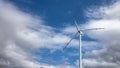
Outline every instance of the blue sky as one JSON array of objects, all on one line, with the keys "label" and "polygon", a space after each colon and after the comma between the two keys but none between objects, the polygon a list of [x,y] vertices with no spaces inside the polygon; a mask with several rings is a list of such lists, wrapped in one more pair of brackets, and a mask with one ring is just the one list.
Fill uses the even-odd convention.
[{"label": "blue sky", "polygon": [[33,14],[39,17],[39,16],[43,18],[45,22],[44,24],[57,28],[61,28],[66,26],[64,25],[73,25],[73,17],[75,17],[78,22],[82,24],[83,23],[84,23],[89,19],[86,16],[85,11],[89,8],[94,7],[96,8],[98,6],[109,5],[111,2],[111,0],[70,0],[72,1],[67,0],[63,1],[65,0],[51,0],[53,1],[47,0],[34,0],[36,1],[32,0],[27,1],[21,0],[11,0],[11,2],[12,2],[22,10],[29,13]]},{"label": "blue sky", "polygon": [[[23,65],[23,68],[28,66],[32,67],[32,63],[34,68],[34,66],[36,66],[35,68],[43,67],[48,68],[51,66],[51,68],[63,68],[76,68],[78,65],[78,57],[79,59],[78,52],[78,45],[79,41],[78,37],[75,37],[74,39],[67,48],[63,51],[62,49],[66,44],[72,37],[74,34],[76,30],[74,24],[73,18],[75,18],[78,23],[79,27],[82,29],[100,27],[104,27],[107,29],[103,31],[91,31],[85,32],[84,31],[82,40],[83,46],[83,51],[82,49],[83,57],[83,62],[84,68],[106,68],[110,67],[115,68],[119,67],[119,65],[116,60],[116,62],[113,62],[116,58],[111,54],[108,52],[117,52],[115,48],[112,46],[118,46],[119,44],[118,40],[119,40],[119,17],[119,8],[116,6],[119,6],[119,1],[111,0],[7,0],[3,1],[4,0],[0,1],[0,11],[0,20],[1,24],[0,29],[0,37],[3,39],[0,39],[1,47],[3,47],[5,54],[1,56],[3,56],[2,60],[5,60],[5,62],[9,63],[11,67],[15,66],[11,64],[21,65],[21,67],[23,63],[27,65]],[[113,35],[111,31],[115,31]],[[112,37],[113,41],[109,40],[112,39],[109,37]],[[18,64],[16,64],[16,61],[18,61]],[[1,50],[0,54],[2,52],[2,48]],[[8,53],[10,51],[11,55]],[[112,50],[109,48],[113,48]],[[107,59],[107,57],[109,58],[111,59]],[[103,64],[99,63],[103,62]],[[115,55],[118,57],[120,56]]]}]

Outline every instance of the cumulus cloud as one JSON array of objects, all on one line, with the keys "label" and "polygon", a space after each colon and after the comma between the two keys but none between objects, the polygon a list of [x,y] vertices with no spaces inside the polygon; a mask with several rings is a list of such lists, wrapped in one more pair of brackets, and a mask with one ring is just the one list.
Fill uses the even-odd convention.
[{"label": "cumulus cloud", "polygon": [[[100,50],[93,50],[92,52],[88,52],[84,55],[89,57],[89,60],[88,58],[83,60],[84,64],[84,68],[119,68],[120,64],[120,57],[119,59],[120,55],[119,56],[120,52],[120,41],[119,43],[120,37],[120,26],[119,28],[120,22],[120,12],[119,14],[120,10],[119,8],[120,4],[120,1],[118,1],[109,6],[105,6],[101,7],[96,11],[92,9],[92,10],[98,14],[100,14],[100,17],[95,14],[96,15],[92,15],[96,17],[96,16],[100,19],[95,20],[97,19],[93,19],[88,22],[89,23],[84,24],[84,28],[91,28],[98,27],[102,27],[106,28],[104,30],[94,31],[88,31],[87,35],[91,38],[98,40],[100,41],[96,43],[101,44],[100,46],[104,48]],[[93,14],[87,13],[91,15]]]}]

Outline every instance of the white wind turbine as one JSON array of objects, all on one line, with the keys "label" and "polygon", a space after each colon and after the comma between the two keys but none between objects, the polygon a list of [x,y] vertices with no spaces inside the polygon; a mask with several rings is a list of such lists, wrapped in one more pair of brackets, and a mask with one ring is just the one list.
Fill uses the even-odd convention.
[{"label": "white wind turbine", "polygon": [[79,68],[82,68],[82,32],[85,31],[94,30],[105,29],[103,28],[97,28],[85,29],[81,30],[79,29],[76,21],[74,20],[75,25],[77,30],[76,34],[73,36],[63,49],[63,50],[67,47],[77,34],[79,34]]}]

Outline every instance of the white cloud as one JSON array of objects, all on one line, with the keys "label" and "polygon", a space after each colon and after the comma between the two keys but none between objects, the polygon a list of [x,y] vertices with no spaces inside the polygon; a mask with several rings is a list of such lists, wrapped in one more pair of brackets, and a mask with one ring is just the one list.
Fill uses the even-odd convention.
[{"label": "white cloud", "polygon": [[[101,27],[106,29],[102,30],[92,31],[88,32],[88,35],[92,38],[100,39],[103,40],[107,40],[108,39],[109,40],[113,35],[114,37],[112,38],[117,39],[119,39],[119,36],[118,36],[120,32],[119,24],[120,24],[119,22],[120,20],[116,19],[115,20],[113,19],[111,20],[107,19],[104,19],[100,20],[93,20],[86,24],[87,26],[84,27],[87,28],[95,28],[99,27],[97,28]],[[116,38],[115,36],[116,34]],[[94,32],[94,33],[93,34],[93,32]]]},{"label": "white cloud", "polygon": [[120,19],[120,13],[119,15],[120,9],[119,10],[120,2],[118,0],[116,3],[108,7],[104,7],[103,11],[100,12],[102,12],[106,15],[104,15],[105,17],[103,18],[116,19]]},{"label": "white cloud", "polygon": [[109,6],[103,6],[96,10],[92,9],[92,11],[98,13],[96,14],[101,14],[98,16],[95,14],[87,13],[89,14],[88,16],[90,17],[89,15],[92,15],[92,17],[95,17],[96,19],[96,15],[98,19],[97,20],[95,19],[90,20],[89,22],[83,25],[85,29],[86,28],[102,27],[106,28],[104,30],[92,31],[88,31],[87,36],[88,34],[88,37],[98,40],[98,42],[96,43],[101,44],[102,47],[103,45],[103,49],[101,50],[94,50],[91,52],[86,53],[85,56],[89,57],[89,59],[84,59],[84,67],[87,68],[119,68],[120,60],[119,60],[120,55],[119,54],[120,50],[119,46],[120,48],[120,41],[119,43],[120,37],[120,26],[119,28],[120,22],[120,15],[119,11],[120,11],[119,7],[120,1],[116,1],[118,2],[114,3]]},{"label": "white cloud", "polygon": [[[119,65],[114,63],[103,61],[96,60],[92,59],[85,59],[83,60],[84,64],[84,68],[118,68],[119,66]],[[91,61],[92,61],[92,62],[91,63]]]}]

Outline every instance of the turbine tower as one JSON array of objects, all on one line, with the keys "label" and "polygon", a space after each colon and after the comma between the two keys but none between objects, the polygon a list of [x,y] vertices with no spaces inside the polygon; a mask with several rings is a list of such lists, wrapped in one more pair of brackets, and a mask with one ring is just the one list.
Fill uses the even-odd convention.
[{"label": "turbine tower", "polygon": [[73,36],[63,49],[63,50],[66,49],[66,48],[74,38],[76,36],[79,34],[79,68],[82,68],[82,35],[84,31],[94,30],[105,29],[103,28],[93,28],[80,30],[78,27],[77,22],[78,21],[74,20],[74,23],[77,30],[76,34]]}]

